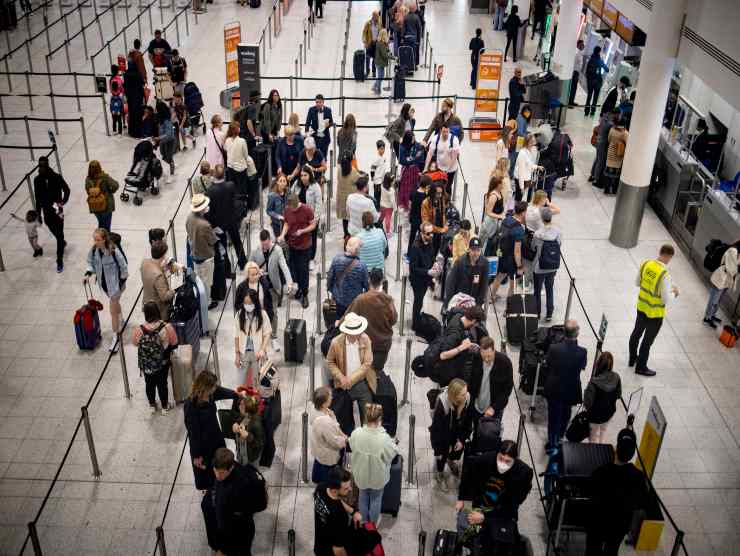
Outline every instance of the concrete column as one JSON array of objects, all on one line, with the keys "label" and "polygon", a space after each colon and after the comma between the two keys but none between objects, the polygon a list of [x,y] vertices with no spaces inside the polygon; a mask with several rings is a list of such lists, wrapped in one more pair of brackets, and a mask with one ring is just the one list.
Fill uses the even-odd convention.
[{"label": "concrete column", "polygon": [[634,107],[629,140],[626,147],[619,188],[611,225],[610,240],[614,245],[625,248],[634,247],[637,243],[659,140],[670,83],[678,51],[684,14],[687,0],[656,0],[652,10],[647,38],[640,65],[640,80]]},{"label": "concrete column", "polygon": [[[555,39],[555,43],[551,65],[551,71],[562,80],[569,81],[572,77],[576,48],[578,28],[582,10],[583,0],[562,0],[560,3],[560,13],[558,23],[558,31]],[[564,95],[568,88],[564,87]]]}]

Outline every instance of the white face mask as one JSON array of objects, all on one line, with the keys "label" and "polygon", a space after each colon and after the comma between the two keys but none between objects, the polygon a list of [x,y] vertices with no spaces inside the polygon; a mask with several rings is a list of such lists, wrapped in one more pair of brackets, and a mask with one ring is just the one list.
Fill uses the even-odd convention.
[{"label": "white face mask", "polygon": [[510,470],[513,465],[513,463],[509,464],[501,461],[497,459],[497,468],[499,472],[499,473],[504,474]]},{"label": "white face mask", "polygon": [[250,313],[254,311],[254,305],[250,304],[244,304],[244,308],[246,312]]}]

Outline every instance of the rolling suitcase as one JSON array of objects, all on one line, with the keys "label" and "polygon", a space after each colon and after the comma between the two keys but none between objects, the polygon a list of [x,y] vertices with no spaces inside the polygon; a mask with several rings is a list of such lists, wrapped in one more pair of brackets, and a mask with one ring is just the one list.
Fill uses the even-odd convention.
[{"label": "rolling suitcase", "polygon": [[193,380],[193,353],[192,346],[187,344],[179,346],[172,354],[170,358],[173,396],[176,403],[182,403],[188,397]]},{"label": "rolling suitcase", "polygon": [[290,309],[291,301],[289,296],[286,301],[286,326],[284,332],[284,358],[285,362],[290,362],[303,363],[307,349],[307,342],[306,321],[302,319],[290,319]]},{"label": "rolling suitcase", "polygon": [[374,402],[382,406],[383,412],[383,426],[388,434],[392,437],[395,437],[397,429],[397,407],[398,405],[396,388],[389,375],[382,371],[377,371],[377,384],[376,391],[374,395]]},{"label": "rolling suitcase", "polygon": [[154,70],[155,92],[155,98],[159,100],[170,101],[174,95],[174,88],[167,67],[155,67]]},{"label": "rolling suitcase", "polygon": [[362,83],[365,79],[365,63],[366,63],[364,50],[355,50],[353,57],[353,72],[354,80]]},{"label": "rolling suitcase", "polygon": [[400,46],[398,54],[398,66],[402,67],[404,71],[404,76],[409,76],[413,74],[415,68],[414,51],[413,47],[409,46]]},{"label": "rolling suitcase", "polygon": [[460,553],[458,551],[459,545],[458,538],[458,534],[454,531],[439,529],[435,535],[434,542],[432,548],[432,556],[455,556]]},{"label": "rolling suitcase", "polygon": [[389,482],[385,485],[381,505],[381,513],[391,515],[395,518],[398,514],[401,503],[402,469],[403,469],[403,457],[399,454],[394,459],[391,464]]},{"label": "rolling suitcase", "polygon": [[179,346],[188,345],[192,348],[192,359],[196,363],[199,355],[201,334],[200,333],[200,319],[198,314],[197,314],[188,321],[173,321],[172,323],[178,336],[178,342]]},{"label": "rolling suitcase", "polygon": [[517,277],[514,289],[514,295],[507,297],[506,318],[506,329],[508,342],[512,344],[521,344],[524,339],[538,327],[538,318],[535,298],[532,292],[532,285],[527,283],[525,276],[521,276],[521,281]]},{"label": "rolling suitcase", "polygon": [[99,317],[98,313],[103,307],[101,303],[93,298],[92,292],[92,288],[89,284],[85,283],[84,287],[85,291],[86,303],[75,312],[73,320],[75,335],[79,350],[94,350],[100,342],[102,338]]},{"label": "rolling suitcase", "polygon": [[403,68],[396,66],[395,72],[393,80],[393,100],[397,102],[401,102],[405,100],[406,89],[405,88],[405,78]]}]

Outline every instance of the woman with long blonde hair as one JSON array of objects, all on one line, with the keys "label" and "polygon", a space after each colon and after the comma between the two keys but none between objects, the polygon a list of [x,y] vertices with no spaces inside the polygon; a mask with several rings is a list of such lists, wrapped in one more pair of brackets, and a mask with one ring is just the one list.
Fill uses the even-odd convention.
[{"label": "woman with long blonde hair", "polygon": [[436,461],[435,485],[442,491],[448,491],[447,477],[444,472],[445,465],[449,466],[451,471],[454,475],[459,476],[460,470],[457,462],[462,457],[465,443],[472,431],[472,423],[469,417],[470,396],[466,382],[456,377],[437,396],[433,412],[432,423],[429,429],[432,446]]},{"label": "woman with long blonde hair", "polygon": [[490,176],[491,178],[496,177],[501,179],[501,192],[504,199],[505,211],[511,210],[513,207],[513,199],[511,185],[511,180],[509,176],[510,160],[507,158],[499,158]]}]

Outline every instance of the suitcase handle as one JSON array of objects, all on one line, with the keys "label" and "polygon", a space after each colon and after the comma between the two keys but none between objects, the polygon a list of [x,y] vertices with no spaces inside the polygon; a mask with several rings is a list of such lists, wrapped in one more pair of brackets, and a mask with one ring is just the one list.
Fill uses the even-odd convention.
[{"label": "suitcase handle", "polygon": [[94,298],[93,294],[92,287],[89,282],[89,280],[83,280],[83,287],[84,297],[86,302]]}]

